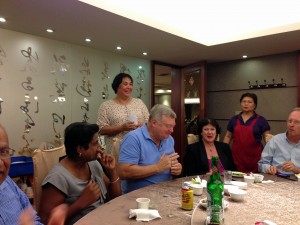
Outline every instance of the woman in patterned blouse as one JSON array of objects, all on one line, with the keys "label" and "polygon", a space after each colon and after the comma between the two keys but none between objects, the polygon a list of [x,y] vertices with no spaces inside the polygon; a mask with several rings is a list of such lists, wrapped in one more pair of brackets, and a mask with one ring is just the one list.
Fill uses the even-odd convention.
[{"label": "woman in patterned blouse", "polygon": [[[148,121],[149,114],[148,110],[146,106],[141,99],[131,97],[133,89],[133,81],[132,77],[128,74],[124,73],[120,73],[113,79],[112,87],[116,95],[113,99],[103,102],[100,106],[98,112],[98,116],[97,123],[100,129],[100,134],[105,136],[106,152],[113,152],[113,139],[116,138],[123,139],[124,135],[130,131],[135,129],[141,126]],[[134,118],[133,120],[128,118]]]}]

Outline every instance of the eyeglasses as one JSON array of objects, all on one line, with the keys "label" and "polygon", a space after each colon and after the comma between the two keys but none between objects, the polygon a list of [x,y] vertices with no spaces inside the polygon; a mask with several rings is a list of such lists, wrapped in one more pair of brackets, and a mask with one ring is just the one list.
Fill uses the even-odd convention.
[{"label": "eyeglasses", "polygon": [[168,129],[172,129],[176,126],[175,125],[163,123],[163,122],[158,123],[161,125],[162,125]]},{"label": "eyeglasses", "polygon": [[297,126],[300,126],[300,121],[294,120],[287,120],[288,125],[289,124],[293,124]]},{"label": "eyeglasses", "polygon": [[15,150],[10,148],[0,148],[0,158],[4,159],[7,158],[8,158],[14,154]]}]

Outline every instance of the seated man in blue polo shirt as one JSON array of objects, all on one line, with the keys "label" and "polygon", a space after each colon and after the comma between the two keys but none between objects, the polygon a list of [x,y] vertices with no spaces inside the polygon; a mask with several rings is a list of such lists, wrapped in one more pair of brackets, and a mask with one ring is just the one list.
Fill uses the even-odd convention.
[{"label": "seated man in blue polo shirt", "polygon": [[150,114],[149,121],[139,128],[128,133],[124,138],[120,145],[119,163],[118,166],[119,175],[122,180],[122,192],[126,193],[153,184],[171,180],[174,175],[180,175],[182,170],[182,166],[177,160],[179,156],[174,150],[174,140],[171,135],[175,126],[176,113],[169,107],[164,105],[158,104],[151,109]]}]

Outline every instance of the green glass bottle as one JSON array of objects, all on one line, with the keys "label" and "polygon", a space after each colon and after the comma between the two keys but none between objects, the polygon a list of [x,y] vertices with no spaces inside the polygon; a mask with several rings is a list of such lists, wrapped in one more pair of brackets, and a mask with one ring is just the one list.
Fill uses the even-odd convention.
[{"label": "green glass bottle", "polygon": [[[219,215],[223,215],[224,210],[223,208],[222,201],[223,203],[224,186],[219,172],[218,161],[218,156],[212,156],[212,160],[211,169],[212,173],[207,182],[207,191],[208,197],[207,195],[208,203],[208,207],[209,207],[213,206],[214,208],[215,209],[222,210],[222,213],[220,214],[217,212],[213,215],[210,221],[210,224],[224,224],[221,222],[224,218],[219,218]],[[220,207],[214,207],[214,206],[218,206]]]}]

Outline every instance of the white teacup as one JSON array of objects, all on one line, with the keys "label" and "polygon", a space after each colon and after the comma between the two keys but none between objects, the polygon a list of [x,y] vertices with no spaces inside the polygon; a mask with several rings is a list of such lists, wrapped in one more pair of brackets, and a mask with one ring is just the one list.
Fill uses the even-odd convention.
[{"label": "white teacup", "polygon": [[137,198],[136,200],[137,204],[137,208],[140,209],[149,209],[150,199],[148,198]]},{"label": "white teacup", "polygon": [[190,184],[190,186],[193,190],[193,194],[196,195],[202,195],[203,191],[203,186],[200,184]]},{"label": "white teacup", "polygon": [[253,174],[251,175],[255,178],[254,181],[256,183],[261,183],[263,181],[264,177],[263,175],[259,174]]},{"label": "white teacup", "polygon": [[244,175],[244,181],[249,185],[254,183],[255,179],[255,177],[250,175]]},{"label": "white teacup", "polygon": [[135,113],[131,113],[127,118],[127,120],[135,123],[136,126],[138,124],[138,120],[136,114]]}]

